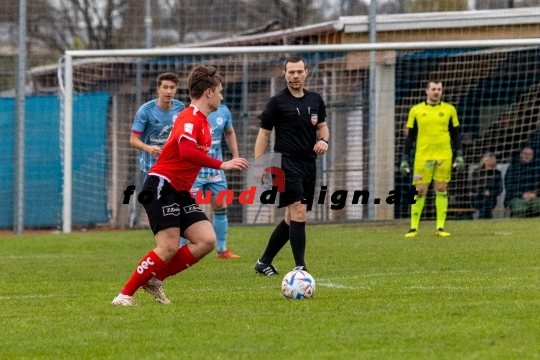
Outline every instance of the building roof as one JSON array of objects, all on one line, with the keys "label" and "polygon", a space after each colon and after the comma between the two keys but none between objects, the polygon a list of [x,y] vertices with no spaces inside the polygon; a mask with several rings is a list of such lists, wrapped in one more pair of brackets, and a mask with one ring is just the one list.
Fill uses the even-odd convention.
[{"label": "building roof", "polygon": [[277,43],[285,45],[291,44],[295,38],[300,38],[306,36],[310,36],[338,32],[342,30],[342,24],[338,21],[330,21],[327,22],[291,28],[272,31],[264,33],[258,33],[250,35],[234,35],[226,38],[195,43],[186,45],[184,44],[179,44],[175,46],[190,47],[228,46],[268,45]]},{"label": "building roof", "polygon": [[[377,15],[377,31],[423,30],[446,28],[458,28],[477,27],[531,24],[540,24],[540,7],[534,7],[530,8],[523,8],[471,11],[436,12],[428,13]],[[369,32],[369,20],[368,16],[350,16],[346,17],[340,17],[339,22],[345,33],[354,33]]]}]

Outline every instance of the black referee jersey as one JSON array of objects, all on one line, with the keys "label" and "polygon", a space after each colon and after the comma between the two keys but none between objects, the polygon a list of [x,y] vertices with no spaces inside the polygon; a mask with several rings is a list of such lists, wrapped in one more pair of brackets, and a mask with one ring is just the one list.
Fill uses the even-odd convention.
[{"label": "black referee jersey", "polygon": [[292,95],[287,87],[269,100],[261,116],[261,123],[260,127],[270,131],[275,127],[275,142],[274,151],[281,153],[283,156],[288,157],[305,160],[311,160],[316,159],[317,154],[312,150],[317,140],[316,135],[316,130],[317,124],[325,122],[326,116],[326,111],[324,102],[319,94],[304,89],[304,96],[298,99]]}]

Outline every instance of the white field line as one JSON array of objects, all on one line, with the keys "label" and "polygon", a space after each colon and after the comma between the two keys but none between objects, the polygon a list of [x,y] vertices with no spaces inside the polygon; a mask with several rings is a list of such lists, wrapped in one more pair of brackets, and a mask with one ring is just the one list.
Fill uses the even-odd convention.
[{"label": "white field line", "polygon": [[70,296],[63,294],[55,294],[41,295],[37,294],[35,295],[15,295],[1,296],[0,294],[0,301],[3,300],[14,300],[29,299],[33,299],[54,298],[66,298]]},{"label": "white field line", "polygon": [[[415,275],[422,274],[429,275],[452,274],[461,274],[472,273],[472,270],[452,270],[450,271],[421,271],[399,272],[378,273],[347,276],[341,276],[329,278],[324,278],[316,279],[316,285],[318,286],[339,289],[347,289],[356,290],[360,289],[371,290],[369,286],[351,286],[339,284],[349,280],[378,277],[389,277]],[[434,286],[412,285],[414,286],[406,286],[402,289],[412,290],[416,289],[421,290],[463,290],[478,289],[478,287],[470,286],[439,285]],[[496,287],[500,289],[511,289],[515,287],[511,285],[506,286],[502,285]],[[505,272],[510,269],[507,268],[494,269],[493,272]],[[532,284],[526,287],[529,288],[537,288],[538,286]],[[531,267],[530,270],[540,270],[540,267]]]},{"label": "white field line", "polygon": [[36,254],[34,255],[6,255],[0,256],[0,259],[15,260],[36,259],[46,259],[67,258],[78,258],[82,255],[78,254],[79,255],[71,254]]},{"label": "white field line", "polygon": [[370,288],[365,286],[349,286],[338,284],[337,284],[330,282],[316,282],[316,286],[319,287],[325,287],[339,289],[356,290],[361,289],[365,289],[370,290]]},{"label": "white field line", "polygon": [[[356,286],[343,285],[338,282],[346,281],[352,279],[379,277],[404,276],[414,274],[470,273],[470,270],[454,270],[452,271],[422,271],[400,272],[377,273],[348,276],[342,276],[316,279],[316,286],[336,289],[357,290],[372,290],[369,286],[360,285]],[[473,289],[477,290],[481,287],[471,286],[437,285],[438,286],[413,285],[411,286],[404,286],[403,289],[412,290],[468,290]],[[64,294],[51,294],[43,295],[37,294],[35,295],[10,295],[4,296],[0,295],[0,301],[5,300],[28,299],[57,298],[66,298],[71,296]],[[44,255],[26,256],[15,256],[13,255],[0,257],[0,259],[5,258],[19,259],[32,258],[53,258],[61,256],[64,257],[75,257],[75,255],[63,254],[42,254]],[[194,292],[213,292],[220,291],[213,288],[184,289],[185,291]],[[265,286],[260,286],[259,289],[265,289],[277,287],[279,288],[280,284],[272,283]],[[516,287],[512,285],[501,285],[489,288],[510,289]],[[112,292],[108,293],[93,294],[95,295],[104,296],[110,295],[112,299],[116,294]],[[500,273],[509,270],[506,268],[493,270]],[[531,284],[526,288],[539,288],[539,285]],[[528,269],[537,271],[540,270],[540,267],[536,266]],[[235,287],[241,292],[242,287]],[[518,286],[523,288],[523,285]]]},{"label": "white field line", "polygon": [[414,271],[392,272],[378,273],[366,274],[347,276],[341,276],[329,278],[320,278],[319,281],[329,281],[337,279],[340,280],[357,279],[361,278],[382,277],[404,276],[424,274],[428,275],[445,274],[468,273],[473,272],[469,270],[452,270],[450,271]]},{"label": "white field line", "polygon": [[407,286],[403,289],[412,290],[472,290],[491,289],[506,290],[512,290],[517,288],[522,289],[524,288],[529,289],[537,289],[539,286],[535,284],[530,284],[526,285],[506,285],[484,286],[460,286],[450,285],[428,286],[419,285]]}]

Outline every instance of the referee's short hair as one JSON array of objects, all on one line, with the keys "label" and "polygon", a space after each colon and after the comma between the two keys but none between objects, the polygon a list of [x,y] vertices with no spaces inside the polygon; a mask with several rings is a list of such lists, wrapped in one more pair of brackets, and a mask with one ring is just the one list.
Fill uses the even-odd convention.
[{"label": "referee's short hair", "polygon": [[284,71],[287,67],[287,64],[290,63],[297,63],[301,61],[304,63],[304,67],[307,68],[307,61],[303,58],[299,56],[293,56],[286,59],[284,65]]}]

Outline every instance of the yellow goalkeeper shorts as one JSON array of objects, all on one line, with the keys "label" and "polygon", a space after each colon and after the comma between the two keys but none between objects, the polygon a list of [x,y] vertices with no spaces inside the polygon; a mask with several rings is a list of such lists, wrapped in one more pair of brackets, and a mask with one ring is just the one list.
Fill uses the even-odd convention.
[{"label": "yellow goalkeeper shorts", "polygon": [[438,182],[445,183],[450,182],[451,178],[452,162],[452,158],[443,159],[439,160],[433,160],[419,159],[415,158],[413,170],[413,185],[422,184],[430,184],[434,180]]}]

